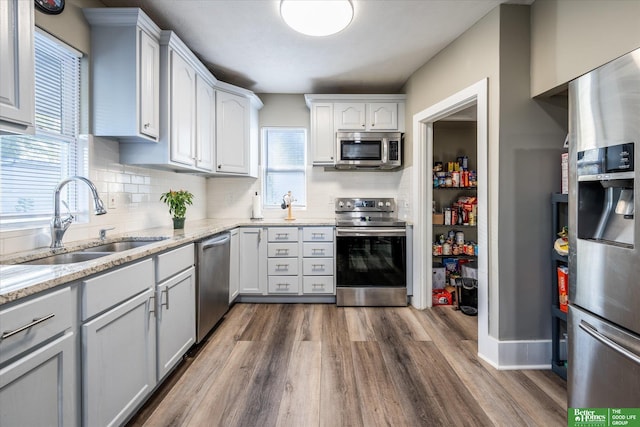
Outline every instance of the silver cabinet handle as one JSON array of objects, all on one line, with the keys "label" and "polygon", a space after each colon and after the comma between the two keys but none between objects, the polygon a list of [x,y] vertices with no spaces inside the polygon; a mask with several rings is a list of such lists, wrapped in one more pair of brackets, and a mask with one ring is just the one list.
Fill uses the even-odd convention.
[{"label": "silver cabinet handle", "polygon": [[324,254],[324,249],[320,248],[312,248],[312,253],[315,254]]},{"label": "silver cabinet handle", "polygon": [[606,346],[626,357],[630,359],[635,363],[640,365],[640,356],[630,351],[619,344],[598,331],[598,330],[588,323],[583,320],[580,321],[579,327],[592,337]]},{"label": "silver cabinet handle", "polygon": [[314,288],[324,288],[323,284],[317,283],[313,283],[312,286]]},{"label": "silver cabinet handle", "polygon": [[161,307],[164,306],[165,306],[168,311],[169,309],[169,288],[167,287],[162,291],[166,296],[165,301],[167,302],[163,303],[161,301]]},{"label": "silver cabinet handle", "polygon": [[276,254],[286,254],[284,255],[288,254],[288,252],[289,250],[285,248],[286,249],[276,249]]},{"label": "silver cabinet handle", "polygon": [[289,286],[289,284],[287,283],[278,283],[277,286],[279,288],[283,288],[281,287],[288,288]]},{"label": "silver cabinet handle", "polygon": [[16,329],[11,331],[4,331],[0,339],[1,341],[19,333],[28,329],[36,325],[46,321],[54,317],[56,313],[51,313],[39,318],[34,318],[32,322]]},{"label": "silver cabinet handle", "polygon": [[288,270],[288,268],[289,264],[276,264],[276,269],[279,270]]}]

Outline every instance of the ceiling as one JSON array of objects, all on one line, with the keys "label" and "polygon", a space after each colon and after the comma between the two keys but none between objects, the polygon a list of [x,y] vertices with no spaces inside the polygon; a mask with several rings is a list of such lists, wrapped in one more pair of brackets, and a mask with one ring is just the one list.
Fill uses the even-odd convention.
[{"label": "ceiling", "polygon": [[[162,29],[173,29],[218,79],[260,93],[398,93],[411,74],[495,7],[507,0],[353,0],[354,18],[349,27],[336,35],[318,38],[302,35],[287,27],[279,15],[280,0],[101,0],[108,7],[141,7]],[[532,1],[514,1],[521,4]]]}]

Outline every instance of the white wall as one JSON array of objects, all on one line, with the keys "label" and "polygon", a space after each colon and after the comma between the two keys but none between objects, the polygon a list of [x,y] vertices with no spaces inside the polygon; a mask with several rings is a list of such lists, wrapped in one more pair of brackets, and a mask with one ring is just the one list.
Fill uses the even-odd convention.
[{"label": "white wall", "polygon": [[[410,218],[411,210],[409,195],[409,176],[406,170],[391,172],[362,172],[326,170],[322,167],[312,167],[310,158],[307,170],[307,207],[303,210],[294,208],[296,218],[334,218],[334,197],[393,197],[397,199],[401,208],[399,215],[404,218]],[[207,213],[209,217],[228,218],[247,217],[251,215],[251,204],[252,196],[256,191],[262,195],[262,178],[256,180],[247,178],[210,178],[207,184]],[[309,128],[310,114],[303,95],[277,94],[259,94],[264,106],[260,112],[260,127],[300,127]],[[286,218],[286,210],[277,208],[263,211],[266,218]]]}]

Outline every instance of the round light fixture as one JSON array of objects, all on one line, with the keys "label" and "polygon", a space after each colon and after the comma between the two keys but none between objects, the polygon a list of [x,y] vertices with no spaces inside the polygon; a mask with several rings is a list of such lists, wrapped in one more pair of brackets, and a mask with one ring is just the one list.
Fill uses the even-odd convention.
[{"label": "round light fixture", "polygon": [[280,13],[283,19],[291,28],[300,33],[312,36],[326,36],[337,33],[347,27],[350,23],[353,17],[353,7],[350,0],[281,0]]}]

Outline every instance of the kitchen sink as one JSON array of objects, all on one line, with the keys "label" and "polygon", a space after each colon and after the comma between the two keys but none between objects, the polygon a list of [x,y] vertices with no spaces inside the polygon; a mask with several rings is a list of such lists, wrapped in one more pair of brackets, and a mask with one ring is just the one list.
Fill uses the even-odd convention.
[{"label": "kitchen sink", "polygon": [[167,239],[166,236],[161,238],[126,240],[102,244],[97,246],[77,250],[77,251],[53,255],[30,261],[22,263],[24,265],[62,265],[83,262],[131,249],[137,248]]},{"label": "kitchen sink", "polygon": [[140,247],[161,241],[167,238],[159,238],[161,239],[137,240],[126,240],[115,242],[108,243],[88,248],[82,250],[82,252],[88,253],[93,252],[119,252]]},{"label": "kitchen sink", "polygon": [[66,253],[54,255],[46,257],[23,263],[23,265],[58,265],[76,263],[87,261],[106,256],[111,254],[111,252],[73,252],[69,253]]}]

